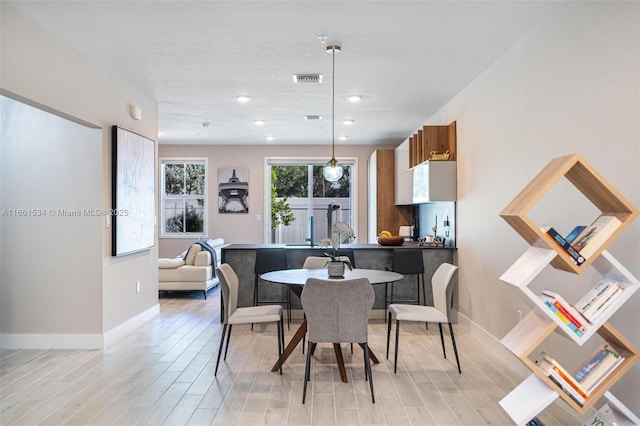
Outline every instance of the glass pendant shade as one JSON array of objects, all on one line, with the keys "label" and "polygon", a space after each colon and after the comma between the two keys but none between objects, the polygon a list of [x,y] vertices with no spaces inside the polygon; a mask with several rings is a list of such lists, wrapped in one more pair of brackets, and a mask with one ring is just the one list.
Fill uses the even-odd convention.
[{"label": "glass pendant shade", "polygon": [[323,169],[323,175],[324,179],[330,182],[335,182],[341,179],[343,175],[343,168],[337,164],[337,160],[333,157],[328,163],[326,163]]}]

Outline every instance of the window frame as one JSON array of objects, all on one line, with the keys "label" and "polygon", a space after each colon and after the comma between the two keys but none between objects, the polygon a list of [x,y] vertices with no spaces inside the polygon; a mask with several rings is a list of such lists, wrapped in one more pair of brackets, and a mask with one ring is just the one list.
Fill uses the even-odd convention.
[{"label": "window frame", "polygon": [[[208,157],[163,157],[159,159],[160,179],[160,222],[159,226],[160,232],[159,238],[187,238],[198,237],[203,235],[207,236],[208,226],[208,214],[209,176]],[[203,212],[203,228],[202,232],[166,232],[165,225],[165,201],[172,199],[193,200],[200,199],[204,199]],[[204,164],[204,195],[175,195],[167,196],[165,189],[165,177],[164,164]]]},{"label": "window frame", "polygon": [[[264,211],[263,241],[269,241],[271,233],[270,225],[271,209],[270,195],[271,193],[270,183],[271,179],[270,170],[270,165],[325,165],[327,162],[327,157],[264,157],[264,192],[265,196]],[[356,232],[356,237],[352,243],[357,243],[359,239],[357,230],[358,226],[358,157],[336,157],[337,163],[351,166],[351,205],[352,227]]]}]

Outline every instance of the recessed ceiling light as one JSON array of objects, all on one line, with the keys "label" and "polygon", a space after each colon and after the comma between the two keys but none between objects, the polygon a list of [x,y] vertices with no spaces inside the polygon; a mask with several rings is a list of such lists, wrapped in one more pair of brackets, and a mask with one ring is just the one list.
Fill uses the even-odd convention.
[{"label": "recessed ceiling light", "polygon": [[343,121],[342,119],[342,124],[347,125],[351,125],[355,122],[354,121],[353,119],[344,119]]},{"label": "recessed ceiling light", "polygon": [[339,140],[344,141],[348,139],[348,136],[339,136]]},{"label": "recessed ceiling light", "polygon": [[235,99],[240,102],[243,103],[245,103],[251,100],[251,97],[246,95],[238,95],[240,96],[235,96]]},{"label": "recessed ceiling light", "polygon": [[362,99],[360,95],[351,95],[346,98],[351,102],[355,103],[360,101]]},{"label": "recessed ceiling light", "polygon": [[266,122],[265,120],[261,120],[257,119],[259,120],[254,120],[254,124],[258,126],[261,126],[265,124]]},{"label": "recessed ceiling light", "polygon": [[273,141],[275,139],[274,136],[267,136],[264,138],[268,141]]}]

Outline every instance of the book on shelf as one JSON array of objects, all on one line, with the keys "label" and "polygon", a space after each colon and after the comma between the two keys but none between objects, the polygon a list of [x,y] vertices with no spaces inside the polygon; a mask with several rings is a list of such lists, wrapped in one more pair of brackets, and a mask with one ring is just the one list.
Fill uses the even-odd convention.
[{"label": "book on shelf", "polygon": [[574,393],[577,399],[583,402],[587,398],[588,394],[587,390],[567,371],[554,359],[542,351],[539,359],[535,361],[549,377],[554,377],[559,380],[569,388],[568,391]]},{"label": "book on shelf", "polygon": [[580,314],[590,322],[592,322],[606,310],[606,308],[614,302],[616,298],[620,296],[624,290],[624,287],[619,286],[616,282],[608,280],[602,280],[595,287],[576,303],[575,307]]},{"label": "book on shelf", "polygon": [[597,283],[594,287],[580,298],[574,305],[577,310],[582,313],[594,305],[599,306],[601,305],[620,287],[617,282],[604,278]]},{"label": "book on shelf", "polygon": [[574,324],[557,308],[548,300],[544,300],[544,304],[571,330],[579,337],[581,337],[585,334]]},{"label": "book on shelf", "polygon": [[577,225],[579,226],[575,226],[573,230],[565,237],[564,238],[566,242],[570,244],[574,242],[576,238],[587,227],[584,225]]},{"label": "book on shelf", "polygon": [[584,334],[587,330],[589,323],[575,307],[570,304],[560,295],[549,290],[543,290],[541,295],[545,301],[547,300],[555,307],[573,324]]},{"label": "book on shelf", "polygon": [[590,225],[585,228],[580,235],[578,235],[571,246],[581,254],[585,258],[591,257],[606,241],[615,231],[621,225],[621,221],[616,216],[610,215],[601,215]]},{"label": "book on shelf", "polygon": [[625,358],[610,343],[605,343],[599,347],[590,355],[589,359],[577,373],[573,376],[588,392],[592,392],[608,375],[612,373],[615,369]]},{"label": "book on shelf", "polygon": [[553,242],[557,246],[561,248],[564,252],[568,254],[574,263],[580,265],[585,262],[585,257],[562,237],[553,227],[549,226],[543,226],[542,230]]},{"label": "book on shelf", "polygon": [[609,406],[606,402],[602,407],[596,411],[596,413],[589,417],[582,424],[582,426],[615,426],[623,423],[616,418],[616,416]]},{"label": "book on shelf", "polygon": [[624,289],[620,287],[604,301],[605,302],[596,306],[591,306],[583,315],[587,317],[592,322],[596,320],[602,313],[606,311],[607,307],[612,304],[615,300],[617,298],[621,295]]}]

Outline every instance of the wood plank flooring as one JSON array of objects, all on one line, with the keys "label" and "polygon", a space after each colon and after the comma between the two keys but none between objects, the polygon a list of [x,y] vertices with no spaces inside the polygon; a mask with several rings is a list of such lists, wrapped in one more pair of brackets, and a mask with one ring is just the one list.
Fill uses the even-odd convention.
[{"label": "wood plank flooring", "polygon": [[[309,384],[306,404],[301,404],[305,357],[299,349],[285,364],[282,376],[269,371],[277,357],[276,326],[234,326],[226,364],[222,362],[216,379],[214,371],[221,329],[219,318],[219,292],[216,288],[205,301],[200,293],[175,293],[160,298],[161,314],[106,350],[97,351],[71,350],[0,350],[0,425],[382,425],[512,425],[497,402],[519,383],[520,379],[486,348],[459,328],[455,328],[462,370],[461,376],[457,371],[449,337],[445,331],[448,359],[443,358],[437,325],[426,331],[424,326],[407,324],[401,328],[398,374],[393,374],[393,360],[385,360],[386,326],[382,320],[370,323],[370,345],[382,362],[372,366],[377,403],[371,404],[368,383],[364,381],[362,351],[356,345],[352,356],[347,345],[342,346],[350,383],[341,383],[331,345],[318,345],[312,365],[312,380]],[[549,426],[579,424],[555,402],[539,418]],[[288,340],[298,326],[292,322],[291,331],[285,330]]]}]

